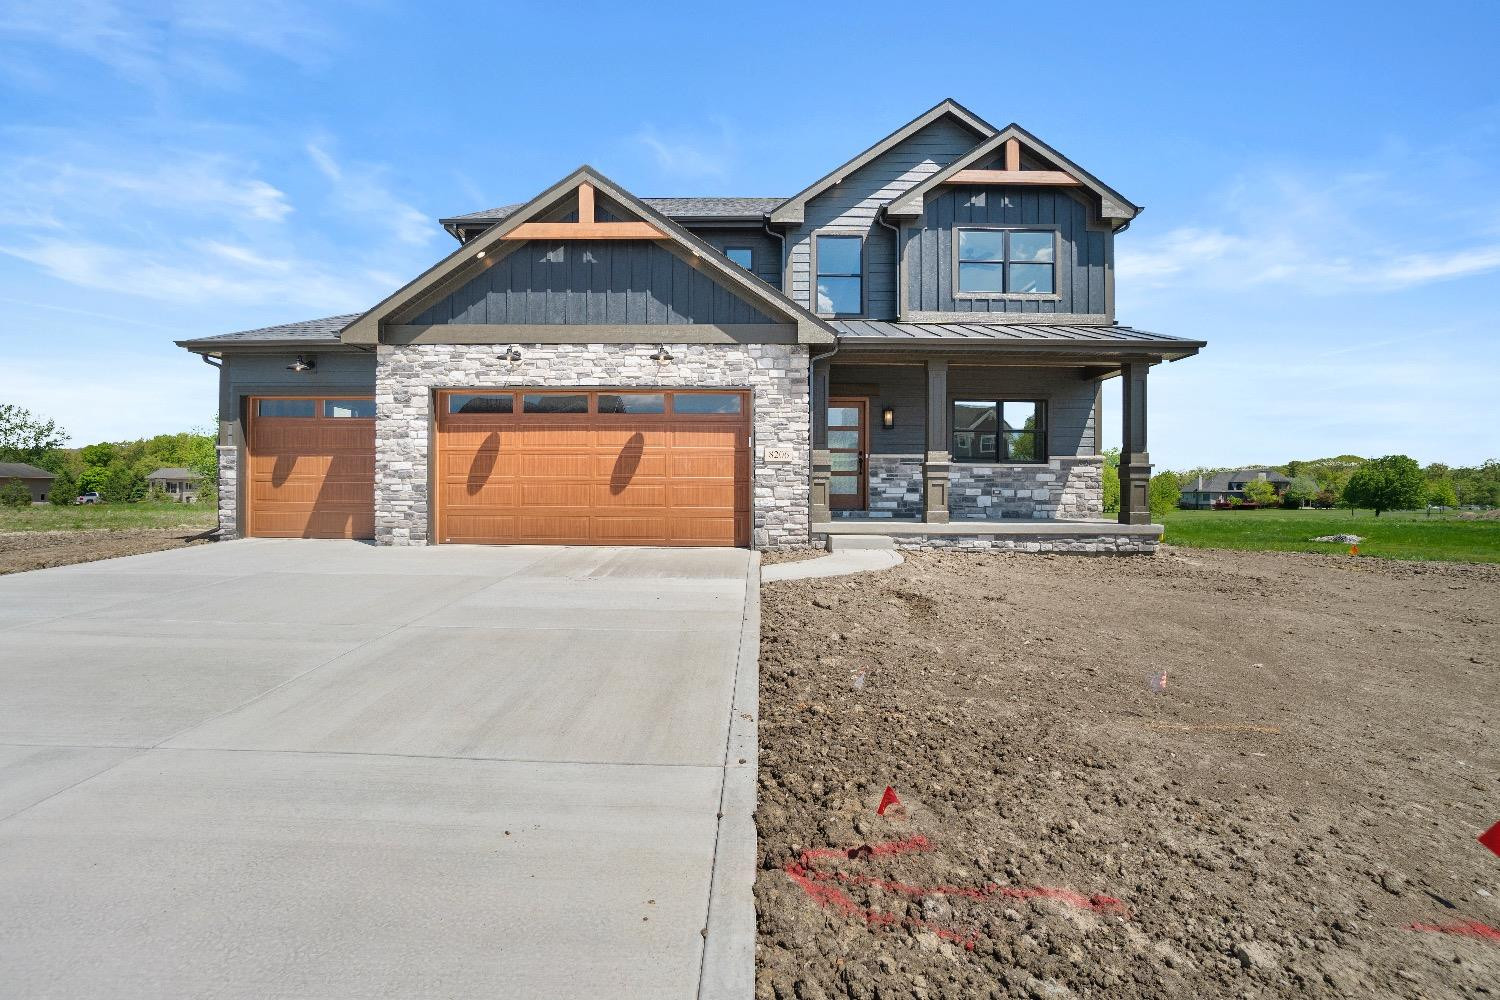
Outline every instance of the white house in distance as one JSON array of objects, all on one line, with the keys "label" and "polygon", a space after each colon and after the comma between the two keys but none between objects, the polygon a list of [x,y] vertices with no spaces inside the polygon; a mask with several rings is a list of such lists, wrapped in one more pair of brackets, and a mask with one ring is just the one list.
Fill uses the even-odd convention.
[{"label": "white house in distance", "polygon": [[196,500],[198,484],[201,477],[198,473],[190,469],[179,467],[169,467],[156,470],[146,477],[149,486],[153,487],[160,486],[167,494],[169,498],[179,502],[192,502]]}]

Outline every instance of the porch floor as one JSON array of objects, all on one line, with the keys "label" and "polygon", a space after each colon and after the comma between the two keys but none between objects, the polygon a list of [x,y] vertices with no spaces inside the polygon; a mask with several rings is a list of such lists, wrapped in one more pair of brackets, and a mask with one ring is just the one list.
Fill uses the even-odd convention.
[{"label": "porch floor", "polygon": [[1111,519],[1038,519],[960,520],[942,523],[905,519],[840,517],[834,520],[813,523],[810,531],[815,535],[925,535],[1078,537],[1135,537],[1160,538],[1164,530],[1161,524],[1123,524]]}]

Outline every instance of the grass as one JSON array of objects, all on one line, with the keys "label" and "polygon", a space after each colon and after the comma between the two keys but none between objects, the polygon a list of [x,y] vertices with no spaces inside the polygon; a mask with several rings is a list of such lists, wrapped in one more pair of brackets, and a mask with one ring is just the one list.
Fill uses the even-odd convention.
[{"label": "grass", "polygon": [[1500,520],[1460,519],[1452,513],[1388,512],[1376,518],[1370,510],[1268,510],[1245,511],[1177,510],[1167,515],[1165,541],[1173,545],[1263,551],[1294,551],[1339,554],[1349,551],[1345,544],[1310,542],[1313,537],[1337,534],[1355,534],[1365,538],[1359,545],[1359,555],[1397,559],[1481,562],[1500,562]]},{"label": "grass", "polygon": [[131,504],[106,504],[60,507],[47,505],[18,509],[0,508],[0,533],[42,531],[169,529],[179,528],[205,530],[216,523],[217,517],[214,507],[187,504],[142,502]]}]

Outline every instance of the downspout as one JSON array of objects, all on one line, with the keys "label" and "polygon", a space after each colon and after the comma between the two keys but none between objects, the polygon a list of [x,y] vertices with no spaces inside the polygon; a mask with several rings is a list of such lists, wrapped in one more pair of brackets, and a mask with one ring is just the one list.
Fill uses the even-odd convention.
[{"label": "downspout", "polygon": [[222,369],[222,361],[214,359],[213,357],[207,354],[200,354],[200,360],[207,364],[218,369]]},{"label": "downspout", "polygon": [[901,306],[906,291],[904,287],[902,262],[903,256],[900,240],[901,236],[899,227],[889,222],[886,217],[885,206],[881,206],[875,217],[877,222],[892,232],[893,236],[893,256],[897,270],[895,278],[895,289],[897,321],[900,322],[904,311]]}]

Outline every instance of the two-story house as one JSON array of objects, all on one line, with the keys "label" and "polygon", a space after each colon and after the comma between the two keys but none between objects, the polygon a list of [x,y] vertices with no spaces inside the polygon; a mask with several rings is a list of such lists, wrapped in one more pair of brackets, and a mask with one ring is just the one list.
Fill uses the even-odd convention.
[{"label": "two-story house", "polygon": [[[366,312],[179,342],[220,368],[220,521],[225,535],[373,538],[382,544],[493,543],[802,546],[842,533],[887,533],[906,546],[952,545],[1037,550],[1150,551],[1160,534],[1148,513],[1147,388],[1150,366],[1196,354],[1203,343],[1120,326],[1114,315],[1114,241],[1141,209],[1018,125],[997,128],[948,99],[786,198],[640,198],[586,166],[524,203],[440,220],[459,243],[449,255]],[[1122,506],[1117,520],[1102,517],[1101,381],[1123,379]]]}]

